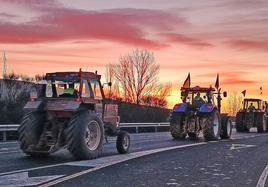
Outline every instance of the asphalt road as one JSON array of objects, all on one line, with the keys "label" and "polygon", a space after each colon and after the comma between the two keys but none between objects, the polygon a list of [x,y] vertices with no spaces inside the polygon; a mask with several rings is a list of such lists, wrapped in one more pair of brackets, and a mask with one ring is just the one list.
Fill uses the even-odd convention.
[{"label": "asphalt road", "polygon": [[48,158],[42,159],[31,158],[26,156],[19,150],[17,142],[7,143],[0,143],[0,186],[16,186],[37,185],[44,184],[44,186],[49,186],[53,185],[58,186],[255,186],[268,162],[267,152],[268,134],[246,133],[235,133],[234,131],[232,140],[208,143],[203,141],[201,137],[199,140],[174,141],[168,133],[158,133],[136,134],[131,135],[132,140],[130,154],[122,155],[117,154],[115,147],[115,139],[109,139],[110,142],[104,146],[103,153],[103,157],[95,160],[76,162],[68,152],[63,150],[57,153]]}]

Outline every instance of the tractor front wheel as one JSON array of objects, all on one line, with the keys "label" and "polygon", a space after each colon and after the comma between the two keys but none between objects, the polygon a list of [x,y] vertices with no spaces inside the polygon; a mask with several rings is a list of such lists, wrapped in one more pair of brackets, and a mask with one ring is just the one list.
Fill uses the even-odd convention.
[{"label": "tractor front wheel", "polygon": [[129,134],[125,131],[120,131],[117,137],[116,144],[116,146],[118,153],[123,154],[128,153],[130,145],[130,138]]}]

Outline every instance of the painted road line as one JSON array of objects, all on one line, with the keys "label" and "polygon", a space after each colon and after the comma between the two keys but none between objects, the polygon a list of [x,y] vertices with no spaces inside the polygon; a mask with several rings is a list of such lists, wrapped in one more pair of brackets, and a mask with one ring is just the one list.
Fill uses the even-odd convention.
[{"label": "painted road line", "polygon": [[230,148],[230,150],[235,150],[247,148],[254,147],[256,147],[256,145],[252,145],[240,144],[232,144]]},{"label": "painted road line", "polygon": [[25,169],[17,170],[8,172],[0,173],[0,177],[6,175],[8,175],[18,173],[32,171],[42,169],[50,168],[64,165],[66,163],[59,163],[61,164],[57,164],[45,166],[36,167]]},{"label": "painted road line", "polygon": [[94,165],[95,167],[90,169],[79,172],[53,181],[39,186],[42,187],[47,187],[61,183],[74,178],[78,177],[97,170],[110,166],[123,162],[141,157],[149,155],[166,151],[184,148],[191,147],[208,144],[207,142],[200,142],[202,143],[189,144],[185,145],[175,146],[164,148],[160,148],[151,150],[143,151],[121,155],[116,155],[101,159],[103,158],[98,159],[99,164],[95,164],[95,166],[92,162],[92,160],[87,161],[83,161],[66,163],[65,165],[85,166],[92,166]]},{"label": "painted road line", "polygon": [[5,154],[14,153],[18,153],[22,151],[18,150],[16,151],[7,151],[1,152],[0,150],[0,154]]},{"label": "painted road line", "polygon": [[14,141],[10,142],[0,142],[0,145],[13,144],[18,144],[18,141]]},{"label": "painted road line", "polygon": [[267,181],[268,171],[268,164],[263,171],[260,177],[256,186],[257,187],[265,187],[266,179]]},{"label": "painted road line", "polygon": [[29,177],[29,176],[28,172],[24,172],[20,173],[17,173],[8,175],[0,176],[0,182],[1,180],[0,187],[14,187],[31,186],[35,186],[43,183],[46,182],[57,179],[64,176],[65,175],[55,175],[47,176]]}]

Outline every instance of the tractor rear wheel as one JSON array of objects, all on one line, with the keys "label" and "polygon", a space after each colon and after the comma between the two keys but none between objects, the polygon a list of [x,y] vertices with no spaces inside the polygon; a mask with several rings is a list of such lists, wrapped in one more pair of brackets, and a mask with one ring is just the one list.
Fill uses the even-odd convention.
[{"label": "tractor rear wheel", "polygon": [[232,123],[231,119],[227,116],[223,116],[222,118],[221,116],[221,128],[222,128],[220,137],[223,139],[229,139],[231,137],[232,131]]},{"label": "tractor rear wheel", "polygon": [[267,132],[267,123],[266,118],[264,114],[259,114],[258,117],[257,132],[260,133]]},{"label": "tractor rear wheel", "polygon": [[92,159],[96,158],[100,156],[102,152],[102,147],[104,135],[104,127],[103,123],[100,119],[94,112],[88,111],[81,111],[73,116],[68,125],[66,132],[66,139],[67,141],[68,149],[74,157],[78,160]]},{"label": "tractor rear wheel", "polygon": [[247,126],[243,124],[243,113],[239,112],[240,113],[237,113],[236,117],[236,121],[235,125],[237,133],[238,132],[247,132],[250,130],[246,127]]},{"label": "tractor rear wheel", "polygon": [[174,139],[182,140],[185,139],[186,135],[185,131],[184,133],[183,121],[184,123],[183,118],[183,114],[177,113],[173,113],[171,118],[170,125],[170,130],[171,134]]},{"label": "tractor rear wheel", "polygon": [[218,140],[219,139],[221,127],[219,111],[215,110],[214,111],[204,116],[202,119],[203,135],[205,140],[208,141]]},{"label": "tractor rear wheel", "polygon": [[39,112],[30,112],[24,116],[20,126],[18,129],[19,142],[21,150],[28,155],[35,157],[41,157],[50,155],[48,154],[50,153],[43,152],[39,152],[29,151],[29,148],[32,147],[36,147],[38,143],[43,130],[44,122],[44,114]]}]

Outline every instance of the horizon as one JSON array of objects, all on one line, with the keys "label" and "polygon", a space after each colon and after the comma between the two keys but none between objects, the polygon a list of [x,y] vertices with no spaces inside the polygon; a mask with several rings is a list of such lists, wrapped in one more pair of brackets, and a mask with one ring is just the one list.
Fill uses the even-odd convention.
[{"label": "horizon", "polygon": [[[235,92],[239,93],[246,89],[249,97],[257,97],[268,101],[268,77],[264,77],[268,66],[267,59],[268,39],[267,35],[268,27],[268,2],[263,0],[254,1],[246,0],[226,0],[218,2],[211,0],[190,2],[186,0],[170,0],[168,4],[163,0],[134,1],[128,0],[118,0],[111,2],[90,2],[80,0],[76,1],[50,0],[46,1],[38,0],[34,1],[0,0],[2,5],[0,9],[0,51],[6,51],[8,63],[8,71],[32,76],[36,74],[43,74],[47,72],[77,70],[81,68],[92,71],[98,70],[99,74],[105,75],[105,65],[109,63],[117,63],[120,56],[129,53],[136,48],[145,48],[154,53],[156,61],[160,66],[160,79],[162,83],[171,82],[173,86],[172,95],[168,97],[169,107],[180,100],[179,90],[190,71],[192,76],[192,85],[209,86],[215,84],[216,74],[220,74],[221,87],[230,93]],[[261,85],[263,89],[263,95],[259,95]]]}]

